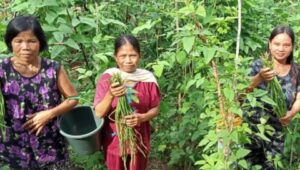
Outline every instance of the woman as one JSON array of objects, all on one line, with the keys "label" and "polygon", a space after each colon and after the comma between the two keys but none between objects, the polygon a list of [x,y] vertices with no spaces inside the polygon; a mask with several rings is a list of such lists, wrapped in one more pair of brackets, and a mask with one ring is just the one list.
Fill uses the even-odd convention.
[{"label": "woman", "polygon": [[67,100],[61,101],[61,94],[66,99],[70,96],[76,96],[77,92],[71,83],[64,69],[58,62],[48,59],[42,58],[39,53],[47,49],[47,41],[41,26],[36,18],[32,16],[17,16],[8,23],[5,35],[5,42],[8,48],[12,53],[12,57],[7,58],[0,60],[0,77],[1,91],[4,97],[6,113],[5,112],[6,133],[5,138],[1,138],[0,149],[1,160],[8,164],[12,169],[70,169],[70,165],[68,158],[66,141],[59,133],[59,129],[57,123],[57,117],[71,109],[77,104],[77,100]]},{"label": "woman", "polygon": [[[132,102],[131,105],[134,110],[133,114],[125,117],[124,121],[127,126],[134,128],[141,134],[142,142],[146,147],[141,147],[143,153],[148,154],[150,149],[150,126],[149,121],[153,118],[158,115],[159,109],[160,96],[158,86],[155,78],[152,73],[146,70],[137,68],[141,58],[140,53],[140,48],[138,40],[134,36],[128,35],[123,35],[115,40],[115,60],[118,68],[113,68],[106,70],[100,78],[97,85],[95,98],[94,101],[95,110],[98,117],[105,117],[105,123],[102,132],[103,132],[101,138],[105,157],[105,161],[109,170],[120,170],[125,169],[119,151],[119,142],[116,131],[116,127],[114,122],[112,113],[115,109],[118,101],[118,97],[126,94],[126,88],[132,88],[137,91],[137,96],[139,99],[139,103]],[[126,169],[135,170],[146,170],[147,159],[139,150],[135,155],[135,159],[133,164],[128,163]],[[126,84],[119,86],[115,84],[110,84],[110,80],[112,73],[120,72],[126,79]],[[137,144],[141,146],[141,143]],[[129,159],[128,162],[132,162]]]},{"label": "woman", "polygon": [[247,146],[252,152],[246,157],[253,165],[257,164],[262,166],[265,169],[275,169],[274,165],[271,160],[277,156],[281,157],[283,153],[284,140],[283,127],[289,124],[292,119],[300,109],[300,91],[299,72],[294,62],[293,56],[294,36],[293,30],[287,26],[277,26],[272,32],[269,38],[268,47],[269,54],[273,57],[273,63],[274,69],[270,68],[264,67],[261,60],[256,60],[252,65],[252,72],[251,70],[252,81],[248,89],[250,92],[254,88],[266,89],[266,84],[276,76],[278,79],[281,85],[285,95],[285,99],[288,109],[288,110],[284,117],[278,118],[274,112],[272,107],[268,105],[265,106],[265,109],[257,108],[253,116],[247,116],[250,126],[255,133],[259,132],[256,125],[260,123],[260,118],[263,118],[267,119],[267,124],[274,128],[274,134],[272,135],[266,134],[270,141],[270,143],[256,136],[252,136],[252,143]]}]

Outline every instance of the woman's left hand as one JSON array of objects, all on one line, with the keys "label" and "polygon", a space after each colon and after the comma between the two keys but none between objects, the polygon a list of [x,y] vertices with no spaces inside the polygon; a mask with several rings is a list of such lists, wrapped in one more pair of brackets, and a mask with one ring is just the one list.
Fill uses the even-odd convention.
[{"label": "woman's left hand", "polygon": [[292,120],[293,116],[291,113],[291,112],[288,111],[284,117],[280,118],[280,121],[283,126],[287,126],[290,122]]},{"label": "woman's left hand", "polygon": [[135,113],[133,113],[133,114],[125,116],[124,120],[126,125],[129,127],[134,127],[140,125],[141,122],[142,124],[143,114]]},{"label": "woman's left hand", "polygon": [[37,137],[37,135],[39,135],[43,128],[48,122],[51,118],[51,114],[50,110],[44,110],[46,111],[41,111],[34,114],[29,115],[27,121],[23,124],[23,128],[28,129],[29,131],[29,133],[35,133]]}]

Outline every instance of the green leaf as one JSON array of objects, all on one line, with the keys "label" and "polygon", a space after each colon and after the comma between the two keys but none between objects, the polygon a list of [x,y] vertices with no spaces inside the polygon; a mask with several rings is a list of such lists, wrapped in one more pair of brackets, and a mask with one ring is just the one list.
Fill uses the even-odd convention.
[{"label": "green leaf", "polygon": [[51,33],[53,34],[56,41],[59,42],[63,42],[64,36],[65,35],[61,32],[55,32]]},{"label": "green leaf", "polygon": [[250,150],[242,148],[239,148],[236,153],[235,156],[236,154],[236,159],[244,158],[244,157],[250,153]]},{"label": "green leaf", "polygon": [[187,83],[187,84],[185,88],[185,92],[188,92],[189,88],[196,83],[196,80],[192,79],[190,79]]},{"label": "green leaf", "polygon": [[96,25],[95,19],[86,17],[79,17],[80,22],[83,23],[84,23],[91,26],[92,27],[97,28],[97,23]]},{"label": "green leaf", "polygon": [[201,5],[197,8],[196,13],[198,15],[204,17],[206,16],[206,11],[204,6],[202,5]]},{"label": "green leaf", "polygon": [[135,95],[131,95],[131,100],[135,102],[135,103],[139,103],[139,98]]},{"label": "green leaf", "polygon": [[254,134],[260,137],[260,138],[266,141],[270,142],[270,138],[269,140],[264,134],[260,133],[256,133]]},{"label": "green leaf", "polygon": [[50,11],[46,13],[46,17],[45,20],[50,24],[52,24],[57,17],[58,15],[55,13],[51,11]]},{"label": "green leaf", "polygon": [[70,47],[75,49],[80,50],[80,47],[79,46],[73,39],[69,38],[65,43],[66,45]]},{"label": "green leaf", "polygon": [[164,152],[167,147],[165,144],[160,144],[158,147],[158,151],[163,152]]},{"label": "green leaf", "polygon": [[205,80],[205,78],[203,77],[199,79],[198,79],[196,83],[196,88],[197,88],[203,84]]},{"label": "green leaf", "polygon": [[146,23],[133,29],[132,33],[136,35],[137,34],[141,31],[145,29],[150,29],[152,27],[151,20],[148,20]]},{"label": "green leaf", "polygon": [[198,145],[198,146],[202,146],[206,145],[209,141],[207,138],[203,138]]},{"label": "green leaf", "polygon": [[180,107],[180,111],[183,113],[185,113],[190,109],[190,105],[192,105],[188,102],[184,102],[181,108]]},{"label": "green leaf", "polygon": [[0,52],[5,52],[7,49],[6,44],[4,42],[0,41]]},{"label": "green leaf", "polygon": [[233,101],[235,95],[233,89],[229,88],[228,89],[227,87],[223,89],[223,92],[226,99],[230,101]]},{"label": "green leaf", "polygon": [[29,6],[28,2],[22,2],[24,3],[20,3],[15,6],[13,6],[11,10],[14,11],[21,11],[29,8]]},{"label": "green leaf", "polygon": [[82,74],[86,72],[86,69],[82,68],[79,68],[75,70]]},{"label": "green leaf", "polygon": [[186,52],[189,53],[191,50],[194,44],[195,40],[195,36],[188,36],[190,37],[186,37],[182,38],[183,45]]},{"label": "green leaf", "polygon": [[184,51],[180,51],[176,53],[176,56],[175,56],[178,63],[181,64],[185,63],[187,58],[186,53]]},{"label": "green leaf", "polygon": [[76,17],[73,17],[72,20],[72,26],[75,27],[79,24],[80,24],[80,20]]},{"label": "green leaf", "polygon": [[262,101],[268,104],[275,106],[277,106],[277,105],[271,98],[267,96],[263,96],[261,99]]},{"label": "green leaf", "polygon": [[58,6],[58,4],[56,0],[44,0],[43,5],[44,6]]},{"label": "green leaf", "polygon": [[157,77],[161,77],[164,67],[164,65],[162,64],[155,64],[157,65],[153,65],[152,67],[154,71],[154,73]]},{"label": "green leaf", "polygon": [[53,45],[51,49],[50,47],[50,51],[52,58],[56,58],[59,54],[65,50],[66,50],[66,47],[62,45],[55,45],[54,47]]},{"label": "green leaf", "polygon": [[246,160],[240,160],[238,163],[242,168],[247,169],[248,169],[248,166]]},{"label": "green leaf", "polygon": [[203,51],[205,63],[208,64],[213,58],[215,54],[216,50],[215,48],[204,48]]},{"label": "green leaf", "polygon": [[127,27],[125,24],[118,20],[110,19],[104,19],[100,20],[101,23],[105,25],[107,25],[111,23],[122,26],[123,27]]},{"label": "green leaf", "polygon": [[70,34],[74,32],[73,31],[72,28],[65,24],[60,24],[59,28],[57,29],[64,33]]},{"label": "green leaf", "polygon": [[100,59],[102,61],[104,61],[102,62],[106,64],[110,62],[109,61],[107,57],[107,56],[102,53],[97,53],[99,54],[95,54],[94,57]]}]

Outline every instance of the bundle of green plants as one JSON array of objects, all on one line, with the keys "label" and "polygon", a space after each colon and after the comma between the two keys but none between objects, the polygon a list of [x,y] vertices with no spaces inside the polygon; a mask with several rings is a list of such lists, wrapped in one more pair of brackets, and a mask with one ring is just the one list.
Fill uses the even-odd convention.
[{"label": "bundle of green plants", "polygon": [[[141,146],[144,146],[142,142],[141,136],[138,131],[137,132],[134,128],[127,126],[124,122],[124,117],[128,115],[134,114],[132,108],[127,99],[125,95],[118,97],[118,102],[115,110],[110,116],[114,115],[114,119],[116,126],[117,135],[119,140],[120,155],[124,164],[125,169],[127,169],[126,165],[127,159],[128,154],[126,153],[130,152],[131,162],[130,160],[131,165],[135,159],[135,155],[137,151],[139,151],[144,155],[145,155],[141,148],[137,145],[137,142],[141,142]],[[110,83],[112,84],[121,85],[125,82],[122,78],[120,73],[114,73],[111,78]],[[137,99],[136,95],[135,97],[132,97],[132,99]],[[134,93],[131,94],[134,95]],[[137,102],[137,100],[134,101]]]},{"label": "bundle of green plants", "polygon": [[[271,98],[276,104],[274,107],[274,111],[279,118],[284,117],[287,111],[287,107],[285,99],[285,95],[279,81],[278,82],[278,78],[275,76],[272,80],[267,83],[267,90],[269,93]],[[273,63],[273,57],[271,57],[268,53],[264,53],[262,56],[263,66],[272,69],[274,68]]]}]

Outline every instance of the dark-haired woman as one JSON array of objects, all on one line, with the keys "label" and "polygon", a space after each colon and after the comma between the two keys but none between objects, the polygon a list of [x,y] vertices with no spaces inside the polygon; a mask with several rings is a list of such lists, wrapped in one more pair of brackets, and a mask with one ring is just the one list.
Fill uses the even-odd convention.
[{"label": "dark-haired woman", "polygon": [[58,116],[71,109],[78,103],[74,100],[67,100],[61,101],[62,95],[65,99],[71,96],[75,96],[77,93],[70,81],[63,67],[57,62],[40,56],[41,51],[47,50],[47,41],[41,26],[36,18],[32,16],[17,16],[8,23],[5,36],[5,41],[8,48],[12,53],[11,57],[0,60],[0,79],[1,91],[4,97],[6,114],[5,112],[6,135],[0,139],[0,159],[14,169],[72,169],[68,158],[66,142],[59,132],[57,121]]},{"label": "dark-haired woman", "polygon": [[[130,127],[134,128],[141,136],[142,141],[138,144],[145,155],[144,155],[138,150],[135,156],[135,159],[132,165],[129,157],[126,169],[135,170],[145,170],[147,163],[147,155],[150,149],[150,126],[149,121],[157,115],[159,110],[160,94],[156,80],[152,73],[146,70],[137,68],[141,58],[140,53],[140,48],[138,40],[134,36],[128,35],[123,35],[116,39],[115,44],[115,60],[118,68],[111,68],[105,71],[98,81],[94,103],[96,114],[100,117],[105,117],[105,122],[101,137],[104,151],[106,164],[109,170],[121,170],[125,169],[119,151],[119,142],[116,131],[115,122],[107,117],[113,117],[113,115],[109,115],[115,110],[118,100],[118,96],[126,95],[126,88],[132,88],[137,91],[137,96],[139,99],[139,103],[132,102],[131,105],[134,110],[134,114],[125,117],[125,124]],[[120,72],[123,78],[126,78],[126,84],[121,86],[117,86],[114,84],[110,84],[110,80],[112,73]]]},{"label": "dark-haired woman", "polygon": [[270,141],[267,141],[257,136],[252,136],[252,143],[247,146],[252,152],[246,157],[252,165],[261,165],[265,169],[275,169],[274,160],[271,160],[278,156],[277,158],[281,158],[283,153],[284,141],[283,127],[289,124],[292,119],[300,109],[300,89],[299,72],[294,62],[293,56],[294,36],[293,30],[287,26],[277,26],[272,32],[269,38],[268,47],[268,51],[273,60],[274,69],[262,66],[262,60],[256,60],[252,65],[252,69],[251,74],[252,78],[252,82],[248,89],[250,90],[254,88],[266,89],[267,83],[276,76],[278,79],[281,85],[285,95],[285,99],[288,109],[288,110],[284,117],[278,118],[274,112],[272,107],[266,104],[264,109],[256,108],[255,114],[251,116],[247,116],[250,126],[255,133],[259,132],[256,125],[260,123],[260,119],[263,118],[267,120],[267,125],[270,125],[274,130],[274,134],[266,134]]}]

